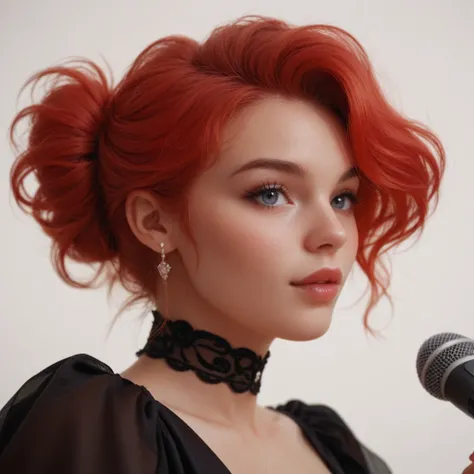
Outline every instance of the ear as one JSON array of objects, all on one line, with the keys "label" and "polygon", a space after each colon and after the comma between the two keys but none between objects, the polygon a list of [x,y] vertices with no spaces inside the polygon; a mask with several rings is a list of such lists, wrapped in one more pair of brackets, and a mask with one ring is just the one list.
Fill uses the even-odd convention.
[{"label": "ear", "polygon": [[176,245],[172,237],[175,221],[170,214],[165,212],[157,197],[153,193],[146,191],[134,191],[127,196],[126,205],[126,214],[127,220],[132,231],[139,241],[157,253],[161,252],[161,248],[160,244],[163,242],[166,254],[176,249]]}]

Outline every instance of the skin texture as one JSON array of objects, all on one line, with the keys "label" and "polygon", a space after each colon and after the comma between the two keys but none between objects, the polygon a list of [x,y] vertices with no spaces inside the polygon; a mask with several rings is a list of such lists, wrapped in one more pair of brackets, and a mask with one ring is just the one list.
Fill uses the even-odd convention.
[{"label": "skin texture", "polygon": [[[339,268],[346,279],[354,263],[358,245],[358,233],[353,211],[352,195],[357,195],[359,181],[356,175],[340,181],[353,166],[343,128],[331,114],[314,104],[294,99],[269,97],[244,109],[228,123],[223,136],[223,146],[216,162],[196,180],[189,196],[190,223],[197,249],[182,229],[178,219],[164,210],[155,196],[144,192],[131,193],[127,202],[127,217],[132,230],[140,241],[158,253],[163,241],[171,269],[167,286],[169,319],[187,319],[194,327],[207,330],[226,338],[232,345],[248,347],[261,354],[265,353],[275,338],[299,341],[312,340],[322,336],[329,328],[335,303],[316,304],[301,290],[290,284],[322,268]],[[275,462],[274,472],[300,464],[301,472],[327,472],[321,462],[303,439],[291,420],[258,406],[256,397],[248,393],[236,396],[225,385],[206,385],[190,373],[174,372],[161,361],[142,357],[122,375],[145,387],[159,400],[172,409],[190,425],[235,472],[264,472],[255,467],[255,458]],[[253,169],[236,173],[243,165],[260,158],[289,161],[305,169],[301,176],[275,169]],[[247,451],[255,449],[255,457],[249,456],[254,464],[246,465],[236,457],[236,446],[246,446]],[[252,197],[247,194],[265,185],[284,185],[284,189],[267,189]],[[285,459],[274,456],[280,445]],[[166,289],[160,283],[159,294],[161,299]],[[260,456],[267,449],[270,456]]]},{"label": "skin texture", "polygon": [[[357,250],[358,236],[350,198],[339,196],[346,191],[357,192],[358,177],[339,183],[340,178],[352,165],[342,129],[331,115],[311,104],[300,101],[275,98],[269,98],[242,111],[226,128],[223,149],[216,163],[197,179],[189,195],[191,227],[197,246],[197,253],[191,241],[180,228],[179,222],[161,211],[155,198],[145,193],[136,193],[129,198],[127,210],[132,229],[141,241],[158,252],[160,243],[164,242],[168,261],[172,267],[168,282],[169,318],[181,317],[195,325],[226,337],[235,345],[243,345],[261,353],[265,352],[273,339],[312,340],[324,334],[328,329],[335,303],[315,305],[289,284],[327,266],[341,269],[345,279],[351,270]],[[297,163],[307,169],[305,176],[301,177],[274,170],[255,169],[233,175],[241,166],[257,158],[281,159]],[[252,201],[244,195],[266,183],[285,185],[285,191],[267,191]]]}]

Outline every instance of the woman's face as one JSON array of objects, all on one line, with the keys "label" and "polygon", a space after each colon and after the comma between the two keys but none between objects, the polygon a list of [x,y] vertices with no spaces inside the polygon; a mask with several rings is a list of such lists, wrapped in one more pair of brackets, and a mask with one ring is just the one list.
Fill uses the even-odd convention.
[{"label": "woman's face", "polygon": [[[265,99],[245,109],[229,123],[225,131],[223,147],[217,161],[196,180],[189,196],[190,223],[197,249],[183,231],[174,237],[179,259],[174,262],[183,268],[170,273],[169,282],[175,295],[181,280],[184,298],[191,297],[193,310],[217,321],[222,333],[224,325],[236,332],[246,330],[267,339],[310,340],[324,334],[329,326],[335,302],[355,260],[358,244],[358,235],[353,209],[359,182],[353,171],[353,165],[342,127],[329,113],[311,103],[274,97]],[[315,277],[323,282],[341,276],[340,286],[320,284],[304,287],[293,284],[324,268],[334,271]]]}]

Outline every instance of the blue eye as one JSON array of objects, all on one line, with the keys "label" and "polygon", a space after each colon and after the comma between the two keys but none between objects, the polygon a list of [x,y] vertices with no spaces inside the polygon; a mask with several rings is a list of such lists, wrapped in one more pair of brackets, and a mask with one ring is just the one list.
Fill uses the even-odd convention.
[{"label": "blue eye", "polygon": [[346,192],[337,196],[333,199],[331,203],[334,208],[340,210],[344,211],[351,210],[358,201],[357,197],[354,193],[350,192]]},{"label": "blue eye", "polygon": [[[277,207],[281,205],[287,204],[289,201],[286,195],[286,188],[282,185],[276,183],[272,184],[266,184],[262,186],[255,190],[249,192],[244,196],[250,200],[265,207],[270,208]],[[282,203],[280,197],[283,197],[284,201]]]},{"label": "blue eye", "polygon": [[[282,185],[277,183],[265,184],[254,190],[250,191],[245,194],[245,198],[256,203],[266,208],[270,209],[284,205],[290,202],[287,189]],[[332,207],[338,210],[345,211],[351,210],[358,201],[357,196],[352,191],[347,191],[336,196],[331,202]]]}]

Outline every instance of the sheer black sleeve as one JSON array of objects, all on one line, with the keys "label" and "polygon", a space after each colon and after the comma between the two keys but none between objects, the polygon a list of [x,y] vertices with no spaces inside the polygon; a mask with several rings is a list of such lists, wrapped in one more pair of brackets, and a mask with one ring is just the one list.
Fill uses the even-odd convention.
[{"label": "sheer black sleeve", "polygon": [[0,412],[0,473],[5,474],[151,474],[156,472],[157,465],[156,422],[157,411],[153,409],[153,400],[147,391],[115,375],[108,366],[87,355],[78,355],[59,362],[47,368],[27,381]]},{"label": "sheer black sleeve", "polygon": [[339,474],[347,473],[356,474],[388,474],[392,472],[384,460],[359,441],[350,428],[336,411],[325,405],[310,405],[298,400],[291,400],[284,405],[280,405],[277,409],[289,415],[301,425],[309,440],[326,461],[331,468],[331,472]]}]

